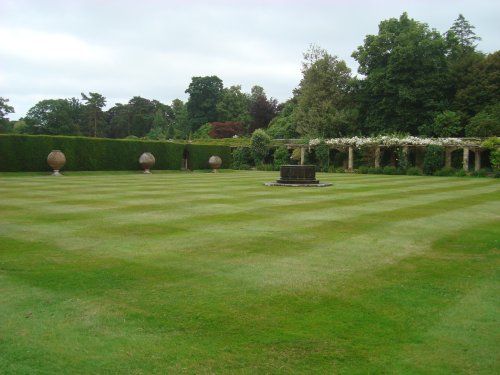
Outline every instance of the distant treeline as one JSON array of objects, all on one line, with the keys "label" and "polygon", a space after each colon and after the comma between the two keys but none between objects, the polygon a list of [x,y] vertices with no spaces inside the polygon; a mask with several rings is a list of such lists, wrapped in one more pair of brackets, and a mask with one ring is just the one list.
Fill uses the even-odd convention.
[{"label": "distant treeline", "polygon": [[249,93],[243,93],[240,86],[224,87],[222,80],[216,76],[194,77],[185,92],[190,96],[186,102],[176,99],[169,105],[137,96],[125,104],[116,104],[105,112],[106,98],[98,93],[82,93],[80,98],[43,100],[33,106],[23,118],[16,122],[10,122],[6,116],[14,111],[6,98],[0,98],[0,133],[71,135],[116,138],[135,137],[153,139],[218,138],[250,135],[257,129],[265,129],[272,138],[320,137],[324,138],[395,133],[436,137],[465,136],[486,136],[500,135],[500,50],[487,55],[476,50],[478,38],[473,27],[461,14],[453,23],[449,30],[442,34],[403,13],[400,17],[382,21],[377,35],[367,35],[363,43],[351,54],[359,64],[358,76],[354,75],[344,61],[313,44],[305,54],[302,66],[303,77],[289,100],[283,103],[268,97],[262,87],[254,86]]}]

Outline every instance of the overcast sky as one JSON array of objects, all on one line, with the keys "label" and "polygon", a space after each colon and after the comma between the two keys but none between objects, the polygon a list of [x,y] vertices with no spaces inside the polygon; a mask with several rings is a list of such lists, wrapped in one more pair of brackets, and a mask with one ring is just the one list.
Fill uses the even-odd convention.
[{"label": "overcast sky", "polygon": [[108,108],[116,103],[125,103],[135,95],[169,104],[174,98],[187,99],[185,92],[193,76],[216,75],[223,80],[225,87],[239,84],[246,93],[255,85],[263,86],[268,96],[283,101],[290,98],[301,77],[302,54],[313,43],[346,61],[353,71],[357,71],[357,64],[350,56],[368,34],[377,34],[379,23],[407,11],[410,17],[442,32],[447,31],[460,13],[475,27],[476,34],[482,38],[478,50],[489,53],[500,49],[500,0],[392,0],[388,1],[352,0],[305,0],[218,0],[195,1],[183,0],[0,0],[0,96],[8,99],[17,112],[9,116],[13,120],[25,115],[26,111],[42,99],[80,97],[81,92],[98,92],[107,98]]}]

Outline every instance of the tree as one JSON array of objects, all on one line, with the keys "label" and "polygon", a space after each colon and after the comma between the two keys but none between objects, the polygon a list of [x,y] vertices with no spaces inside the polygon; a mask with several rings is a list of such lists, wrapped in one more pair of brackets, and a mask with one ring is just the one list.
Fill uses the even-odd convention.
[{"label": "tree", "polygon": [[299,135],[296,129],[296,122],[294,116],[296,106],[296,102],[293,98],[285,103],[282,111],[271,121],[267,130],[268,135],[275,139],[290,139],[297,138]]},{"label": "tree", "polygon": [[239,85],[223,89],[220,99],[216,106],[219,122],[238,122],[242,124],[246,127],[249,125],[250,119],[249,106],[250,108],[250,100],[249,96],[241,91],[241,86]]},{"label": "tree", "polygon": [[351,72],[345,62],[330,54],[325,50],[313,45],[304,55],[304,60],[302,70],[303,77],[296,92],[297,104],[295,111],[295,120],[297,124],[297,130],[300,134],[317,137],[336,137],[351,134],[355,131],[355,113],[348,108],[351,102],[352,82]]},{"label": "tree", "polygon": [[430,125],[425,125],[419,128],[419,133],[427,136],[446,137],[452,137],[456,136],[463,135],[463,131],[462,120],[460,114],[452,111],[447,110],[436,115],[432,124]]},{"label": "tree", "polygon": [[209,132],[209,136],[216,139],[229,138],[242,135],[244,132],[243,125],[238,122],[214,122]]},{"label": "tree", "polygon": [[249,132],[251,133],[257,129],[264,129],[268,127],[271,121],[279,112],[278,105],[278,101],[273,98],[268,99],[263,89],[259,86],[254,86],[252,89],[251,101],[250,106],[250,115],[251,119],[250,121]]},{"label": "tree", "polygon": [[187,107],[188,120],[190,127],[190,131],[195,131],[204,124],[218,120],[217,119],[217,105],[219,102],[222,94],[223,86],[222,80],[216,76],[207,76],[203,77],[193,77],[191,82],[188,88],[185,92],[189,94],[189,98],[186,105]]},{"label": "tree", "polygon": [[359,63],[358,72],[366,77],[360,83],[359,93],[357,97],[360,103],[360,117],[364,133],[401,132],[417,134],[419,126],[432,122],[435,114],[447,109],[453,93],[447,58],[447,45],[442,35],[435,30],[430,30],[427,25],[409,18],[404,12],[398,20],[394,18],[380,22],[378,35],[368,35],[362,45],[352,55]]},{"label": "tree", "polygon": [[487,137],[496,136],[500,134],[500,101],[494,105],[489,106],[485,108],[480,112],[474,116],[466,126],[465,131],[467,137]]},{"label": "tree", "polygon": [[98,131],[98,124],[101,125],[103,124],[103,113],[102,109],[105,105],[106,101],[105,97],[97,93],[89,92],[88,97],[85,93],[81,93],[82,99],[86,102],[86,106],[88,119],[89,128],[88,135],[90,136],[97,137]]},{"label": "tree", "polygon": [[106,137],[115,138],[124,138],[130,135],[131,125],[131,110],[128,104],[117,103],[105,113],[107,118],[105,131]]},{"label": "tree", "polygon": [[152,122],[152,126],[147,136],[150,139],[165,139],[167,136],[167,128],[168,124],[167,120],[165,116],[165,112],[161,109],[157,109]]},{"label": "tree", "polygon": [[24,131],[31,134],[65,135],[77,135],[79,132],[78,123],[76,119],[79,117],[75,115],[75,109],[71,100],[63,99],[49,99],[38,102],[34,107],[30,108],[25,117],[26,127]]},{"label": "tree", "polygon": [[475,27],[470,24],[461,13],[458,17],[454,22],[450,29],[445,33],[445,37],[448,44],[449,52],[450,56],[455,60],[463,57],[464,55],[475,52],[477,46],[477,42],[482,39],[476,35],[474,31]]},{"label": "tree", "polygon": [[6,116],[11,113],[15,112],[13,107],[7,104],[10,100],[5,98],[1,97],[0,98],[0,133],[9,132],[11,129],[10,122],[8,118]]},{"label": "tree", "polygon": [[464,57],[463,61],[455,66],[456,90],[452,104],[453,110],[462,112],[467,120],[471,118],[488,106],[494,105],[500,101],[500,50],[486,56],[478,54],[470,54]]},{"label": "tree", "polygon": [[172,100],[171,106],[173,114],[173,118],[172,122],[169,126],[168,133],[174,135],[168,138],[174,138],[187,139],[190,132],[188,118],[187,107],[185,103],[179,99]]}]

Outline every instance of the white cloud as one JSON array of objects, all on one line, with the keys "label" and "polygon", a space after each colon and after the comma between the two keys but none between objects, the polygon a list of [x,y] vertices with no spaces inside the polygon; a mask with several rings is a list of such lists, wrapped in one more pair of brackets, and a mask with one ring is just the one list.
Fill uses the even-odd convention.
[{"label": "white cloud", "polygon": [[86,42],[71,34],[49,32],[20,28],[10,28],[0,27],[0,53],[8,57],[40,63],[73,64],[87,64],[91,63],[100,64],[106,63],[108,64],[112,61],[112,57],[106,49]]}]

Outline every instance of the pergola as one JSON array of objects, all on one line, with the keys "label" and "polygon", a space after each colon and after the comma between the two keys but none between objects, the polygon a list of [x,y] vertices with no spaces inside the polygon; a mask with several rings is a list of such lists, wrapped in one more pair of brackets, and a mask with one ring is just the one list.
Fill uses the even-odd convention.
[{"label": "pergola", "polygon": [[[487,149],[481,147],[482,139],[476,138],[459,138],[427,139],[412,137],[398,139],[387,137],[380,137],[372,139],[366,138],[352,137],[354,138],[336,138],[325,141],[329,148],[344,152],[348,154],[347,167],[347,171],[352,171],[354,166],[354,151],[363,147],[369,147],[374,149],[374,154],[373,167],[380,167],[381,156],[382,150],[397,147],[402,149],[404,155],[409,155],[410,148],[418,151],[423,150],[428,144],[435,144],[444,147],[445,153],[445,167],[451,167],[452,163],[452,153],[457,150],[462,149],[463,153],[462,167],[466,172],[469,171],[469,162],[470,152],[474,153],[474,170],[477,171],[481,169],[481,153]],[[319,144],[320,140],[311,140],[309,144],[299,143],[298,140],[283,140],[282,143],[289,149],[295,149],[299,148],[301,151],[301,165],[304,164],[306,150],[314,149]],[[422,161],[417,158],[416,162],[416,166],[421,167]]]}]

